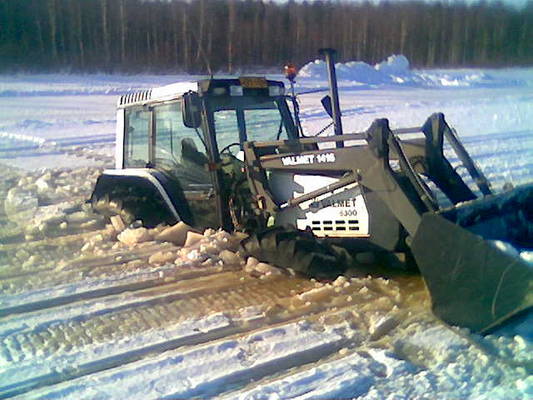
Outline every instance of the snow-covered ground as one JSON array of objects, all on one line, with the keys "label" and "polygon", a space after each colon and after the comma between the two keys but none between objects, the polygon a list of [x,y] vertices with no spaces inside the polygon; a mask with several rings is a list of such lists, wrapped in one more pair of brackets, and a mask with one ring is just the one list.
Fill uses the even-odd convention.
[{"label": "snow-covered ground", "polygon": [[[0,397],[17,395],[21,398],[171,398],[212,397],[249,399],[310,398],[415,399],[532,399],[533,326],[530,318],[504,331],[484,337],[442,324],[429,313],[427,295],[419,278],[406,277],[388,279],[360,277],[356,271],[327,284],[282,274],[275,268],[235,254],[236,237],[209,229],[203,235],[169,230],[125,229],[119,221],[107,226],[83,204],[100,169],[113,165],[115,106],[119,93],[191,79],[183,76],[25,75],[0,77],[0,163],[5,165],[0,197],[10,218],[0,213]],[[432,112],[444,112],[449,124],[455,128],[474,158],[496,187],[533,181],[533,69],[410,71],[406,59],[397,56],[375,67],[356,62],[338,66],[344,127],[347,132],[364,131],[375,118],[388,118],[392,128],[420,126]],[[327,85],[323,65],[315,62],[302,69],[296,90],[313,93],[300,96],[303,123],[307,134],[316,133],[330,122],[319,102]]]}]

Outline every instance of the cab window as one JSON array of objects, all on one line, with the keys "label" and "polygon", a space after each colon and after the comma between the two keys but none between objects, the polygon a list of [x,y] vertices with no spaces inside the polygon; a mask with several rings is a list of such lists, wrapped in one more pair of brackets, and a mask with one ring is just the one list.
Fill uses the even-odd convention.
[{"label": "cab window", "polygon": [[283,120],[282,114],[277,102],[271,99],[257,98],[245,97],[240,98],[222,99],[218,100],[220,104],[215,104],[214,117],[217,144],[220,152],[231,144],[246,141],[267,141],[284,140],[289,138],[287,127],[288,122]]},{"label": "cab window", "polygon": [[275,109],[252,109],[244,111],[246,124],[246,135],[248,141],[271,141],[288,139],[287,132],[282,120],[282,116],[277,108]]},{"label": "cab window", "polygon": [[229,147],[233,143],[239,143],[239,128],[237,118],[236,110],[222,110],[214,113],[214,119],[216,135],[217,144],[219,152],[220,152]]},{"label": "cab window", "polygon": [[205,146],[199,130],[185,127],[182,120],[181,110],[179,101],[170,104],[158,105],[153,108],[155,116],[154,158],[153,163],[155,167],[166,171],[178,177],[184,188],[193,185],[210,183],[210,177],[207,168],[208,158]]},{"label": "cab window", "polygon": [[144,168],[149,162],[149,150],[150,112],[145,110],[134,110],[126,110],[125,137],[125,146],[124,163],[125,167],[133,167]]}]

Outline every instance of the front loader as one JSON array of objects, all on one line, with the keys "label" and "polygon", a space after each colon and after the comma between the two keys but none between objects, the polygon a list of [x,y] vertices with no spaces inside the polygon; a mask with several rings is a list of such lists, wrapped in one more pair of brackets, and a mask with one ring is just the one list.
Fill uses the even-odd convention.
[{"label": "front loader", "polygon": [[[283,83],[262,78],[208,79],[186,88],[181,84],[121,97],[118,108],[116,169],[105,171],[98,181],[92,197],[94,208],[110,214],[119,212],[128,221],[139,219],[147,226],[182,221],[199,228],[212,227],[246,231],[250,236],[242,242],[242,250],[261,260],[308,275],[329,276],[341,273],[348,267],[366,262],[401,262],[419,268],[430,293],[434,313],[446,322],[483,332],[533,305],[532,285],[533,267],[518,254],[533,250],[533,185],[526,185],[501,194],[494,194],[488,183],[441,114],[433,114],[422,127],[391,130],[386,119],[376,120],[366,132],[346,134],[342,131],[332,51],[325,49],[332,93],[322,101],[335,124],[335,135],[322,137],[303,137],[298,116],[292,116],[288,101],[296,105],[294,97],[284,95]],[[469,185],[444,156],[443,148],[445,141],[453,149],[476,186]]]}]

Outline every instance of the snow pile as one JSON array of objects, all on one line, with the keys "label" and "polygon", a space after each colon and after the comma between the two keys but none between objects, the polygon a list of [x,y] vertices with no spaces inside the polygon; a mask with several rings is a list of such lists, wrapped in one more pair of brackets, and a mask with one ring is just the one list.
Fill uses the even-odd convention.
[{"label": "snow pile", "polygon": [[103,218],[93,213],[89,204],[85,204],[85,200],[90,197],[96,179],[102,171],[95,168],[80,168],[71,171],[60,169],[44,169],[26,173],[21,176],[16,184],[8,190],[5,199],[1,205],[8,219],[18,224],[23,230],[28,240],[52,236],[69,231],[93,229],[97,227],[103,227]]},{"label": "snow pile", "polygon": [[[411,70],[409,60],[403,55],[392,55],[385,60],[373,66],[361,61],[353,61],[336,64],[337,77],[341,86],[346,86],[350,84],[366,87],[389,86],[440,87],[496,87],[503,86],[528,85],[527,81],[520,79],[511,79],[497,74],[493,75],[477,70]],[[327,72],[326,63],[321,60],[316,60],[303,66],[299,72],[298,77],[303,79],[303,86],[309,80],[327,80]]]},{"label": "snow pile", "polygon": [[408,59],[403,55],[392,55],[382,62],[375,65],[376,70],[386,74],[393,75],[397,75],[406,74],[409,72],[410,66]]},{"label": "snow pile", "polygon": [[[338,80],[345,80],[368,84],[379,84],[394,83],[394,76],[398,75],[403,76],[409,74],[409,63],[405,56],[391,56],[385,61],[375,66],[372,66],[366,63],[358,61],[353,61],[345,63],[336,63],[336,72]],[[298,77],[323,80],[327,80],[327,72],[326,63],[321,60],[317,60],[307,64],[299,71]]]},{"label": "snow pile", "polygon": [[448,72],[436,73],[420,71],[413,80],[424,86],[459,87],[468,87],[499,86],[504,83],[497,80],[488,74],[481,72],[471,72],[467,71],[461,72]]},{"label": "snow pile", "polygon": [[525,261],[532,265],[533,267],[533,251],[521,251],[520,253],[520,257]]},{"label": "snow pile", "polygon": [[112,218],[112,224],[108,225],[108,229],[114,229],[117,241],[113,246],[114,249],[127,248],[133,249],[153,243],[162,243],[167,245],[166,249],[152,252],[147,259],[148,264],[155,266],[161,266],[173,264],[178,266],[199,267],[243,267],[245,271],[258,277],[281,273],[279,269],[251,258],[247,262],[237,250],[240,242],[243,237],[240,233],[230,234],[222,230],[207,229],[202,233],[181,221],[172,226],[161,225],[150,230],[135,223],[127,228],[119,215]]}]

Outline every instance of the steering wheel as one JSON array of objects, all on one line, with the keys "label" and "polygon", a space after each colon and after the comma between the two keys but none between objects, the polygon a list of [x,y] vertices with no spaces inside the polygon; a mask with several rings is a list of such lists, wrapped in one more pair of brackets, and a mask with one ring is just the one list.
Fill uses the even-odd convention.
[{"label": "steering wheel", "polygon": [[233,147],[238,146],[239,146],[239,151],[241,144],[238,142],[234,142],[227,145],[220,150],[220,155],[226,153],[230,156],[234,158],[236,158],[236,154],[233,154],[233,152],[229,150]]}]

